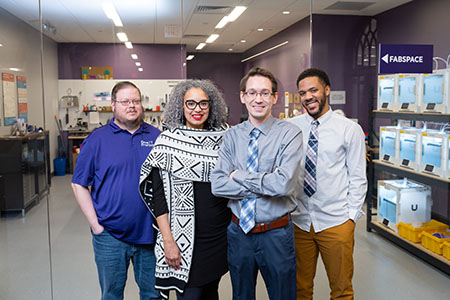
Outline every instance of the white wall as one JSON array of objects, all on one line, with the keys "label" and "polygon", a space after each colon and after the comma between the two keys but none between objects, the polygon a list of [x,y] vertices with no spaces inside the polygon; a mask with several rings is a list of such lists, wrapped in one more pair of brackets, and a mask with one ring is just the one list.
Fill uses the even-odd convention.
[{"label": "white wall", "polygon": [[[68,95],[68,90],[70,87],[72,96],[78,96],[80,105],[76,108],[69,108],[68,111],[69,114],[68,123],[65,122],[66,108],[59,109],[59,120],[60,118],[64,129],[70,129],[70,126],[74,127],[78,118],[82,118],[82,121],[89,122],[89,117],[83,111],[83,106],[88,106],[95,105],[96,107],[105,106],[111,106],[110,100],[102,101],[95,100],[94,93],[107,92],[111,93],[112,88],[119,81],[113,80],[83,80],[59,80],[58,91],[59,89],[59,99],[64,96]],[[134,83],[141,91],[142,96],[147,100],[142,101],[145,108],[155,110],[157,106],[160,106],[160,111],[164,109],[163,105],[168,99],[171,90],[178,82],[183,81],[178,79],[168,80],[143,80],[123,79],[122,81],[128,80]],[[107,120],[112,117],[112,113],[99,113],[100,122],[105,125]],[[97,127],[99,125],[89,124],[90,129]]]}]

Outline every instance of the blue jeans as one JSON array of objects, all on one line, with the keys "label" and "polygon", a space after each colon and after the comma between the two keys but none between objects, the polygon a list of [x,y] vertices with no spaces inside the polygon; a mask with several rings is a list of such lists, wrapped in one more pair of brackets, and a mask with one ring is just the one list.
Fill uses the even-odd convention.
[{"label": "blue jeans", "polygon": [[266,285],[270,300],[296,300],[296,262],[294,238],[294,228],[291,220],[287,226],[260,233],[253,234],[251,233],[245,234],[240,227],[233,222],[230,223],[227,230],[228,246],[228,261],[233,290],[233,300],[254,300],[257,274],[259,269]]},{"label": "blue jeans", "polygon": [[102,294],[101,300],[120,300],[124,298],[124,290],[127,278],[127,272],[130,260],[133,264],[134,273],[136,282],[139,288],[140,300],[161,299],[159,293],[155,288],[155,258],[153,245],[135,245],[120,241],[112,236],[105,230],[97,235],[93,233],[93,245],[95,257]]}]

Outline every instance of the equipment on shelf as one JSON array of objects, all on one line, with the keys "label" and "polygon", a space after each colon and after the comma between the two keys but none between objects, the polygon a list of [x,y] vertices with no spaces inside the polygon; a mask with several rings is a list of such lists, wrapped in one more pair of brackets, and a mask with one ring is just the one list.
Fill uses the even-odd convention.
[{"label": "equipment on shelf", "polygon": [[449,69],[440,69],[442,70],[437,70],[430,74],[423,74],[421,77],[421,84],[423,87],[423,92],[421,98],[422,100],[420,110],[422,112],[428,112],[449,113],[449,97],[448,93],[449,85]]},{"label": "equipment on shelf", "polygon": [[438,69],[429,74],[391,74],[378,76],[378,82],[377,107],[379,111],[408,112],[441,113],[450,113],[449,95],[450,93],[450,69]]},{"label": "equipment on shelf", "polygon": [[448,147],[445,146],[448,142],[449,134],[441,131],[429,130],[422,133],[421,161],[419,170],[423,172],[436,175],[444,178],[447,168],[448,160]]},{"label": "equipment on shelf", "polygon": [[415,182],[405,178],[401,180],[378,180],[378,222],[379,222],[387,226],[396,232],[399,232],[396,225],[400,222],[407,223],[418,223],[429,222],[431,219],[431,209],[432,203],[430,186]]},{"label": "equipment on shelf", "polygon": [[399,134],[400,128],[396,126],[386,126],[380,128],[380,159],[386,162],[392,163],[398,166],[399,148]]},{"label": "equipment on shelf", "polygon": [[378,76],[378,110],[397,111],[398,103],[398,95],[397,91],[398,85],[398,79],[396,75],[384,75],[382,76]]}]

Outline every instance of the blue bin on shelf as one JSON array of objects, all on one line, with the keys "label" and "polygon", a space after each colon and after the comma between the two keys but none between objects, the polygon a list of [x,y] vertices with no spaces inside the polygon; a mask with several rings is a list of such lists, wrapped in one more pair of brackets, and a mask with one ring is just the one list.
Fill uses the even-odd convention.
[{"label": "blue bin on shelf", "polygon": [[55,175],[58,176],[62,176],[66,175],[66,158],[64,157],[56,157],[58,158],[54,158],[54,167]]}]

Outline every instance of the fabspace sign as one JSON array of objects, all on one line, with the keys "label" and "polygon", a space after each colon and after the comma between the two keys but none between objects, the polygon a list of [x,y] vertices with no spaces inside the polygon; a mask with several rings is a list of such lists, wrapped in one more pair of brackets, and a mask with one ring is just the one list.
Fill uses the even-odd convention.
[{"label": "fabspace sign", "polygon": [[379,51],[379,74],[400,73],[431,73],[433,66],[433,45],[422,45],[390,44],[380,44]]}]

